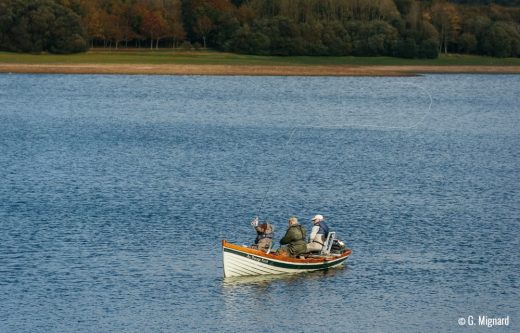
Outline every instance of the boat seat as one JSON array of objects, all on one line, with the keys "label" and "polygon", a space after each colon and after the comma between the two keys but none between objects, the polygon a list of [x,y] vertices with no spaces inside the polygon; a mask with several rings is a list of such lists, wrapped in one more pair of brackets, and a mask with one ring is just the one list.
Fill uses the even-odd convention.
[{"label": "boat seat", "polygon": [[329,255],[331,251],[331,248],[336,237],[336,233],[334,232],[329,232],[325,241],[322,249],[320,252],[321,255]]}]

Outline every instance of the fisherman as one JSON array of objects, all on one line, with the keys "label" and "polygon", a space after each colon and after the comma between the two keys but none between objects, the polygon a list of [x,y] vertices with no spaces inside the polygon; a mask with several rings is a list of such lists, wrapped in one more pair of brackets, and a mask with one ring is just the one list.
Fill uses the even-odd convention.
[{"label": "fisherman", "polygon": [[324,221],[323,215],[317,214],[312,219],[313,226],[311,230],[311,233],[309,238],[309,242],[306,246],[308,252],[321,251],[327,238],[329,231],[329,229],[327,225]]},{"label": "fisherman", "polygon": [[[284,237],[280,241],[280,245],[287,245],[284,248],[291,257],[296,257],[306,252],[307,251],[305,242],[306,232],[305,228],[299,224],[296,217],[293,216],[289,218],[288,223],[289,226]],[[282,251],[278,253],[285,252]]]},{"label": "fisherman", "polygon": [[257,234],[255,241],[255,244],[251,246],[251,248],[260,250],[266,252],[271,248],[274,231],[274,227],[266,220],[263,224],[259,224],[259,220],[257,216],[251,221],[251,225],[254,227]]}]

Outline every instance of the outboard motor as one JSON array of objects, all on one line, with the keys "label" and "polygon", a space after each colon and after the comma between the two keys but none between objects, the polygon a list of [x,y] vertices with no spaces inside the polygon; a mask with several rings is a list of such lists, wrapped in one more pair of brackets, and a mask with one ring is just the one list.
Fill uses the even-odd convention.
[{"label": "outboard motor", "polygon": [[338,239],[334,239],[331,248],[331,253],[340,254],[346,249],[345,243]]}]

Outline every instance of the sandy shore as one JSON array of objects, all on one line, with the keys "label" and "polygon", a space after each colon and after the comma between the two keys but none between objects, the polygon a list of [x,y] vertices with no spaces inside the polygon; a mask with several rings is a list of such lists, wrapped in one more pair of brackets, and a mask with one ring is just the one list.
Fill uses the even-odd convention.
[{"label": "sandy shore", "polygon": [[152,65],[140,64],[12,64],[0,63],[0,73],[45,73],[68,74],[143,74],[166,75],[245,75],[268,76],[406,76],[427,73],[469,73],[474,74],[478,73],[497,74],[501,73],[514,74],[520,74],[520,66],[376,66],[354,66],[350,65],[324,66],[300,66],[296,65],[286,66],[256,65],[215,65],[173,64]]}]

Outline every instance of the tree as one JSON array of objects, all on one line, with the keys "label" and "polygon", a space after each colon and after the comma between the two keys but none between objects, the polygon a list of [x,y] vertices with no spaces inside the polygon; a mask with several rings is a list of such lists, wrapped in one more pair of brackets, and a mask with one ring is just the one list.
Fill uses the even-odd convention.
[{"label": "tree", "polygon": [[73,53],[84,52],[87,48],[87,44],[85,36],[85,32],[81,24],[81,21],[79,16],[64,7],[56,6],[55,9],[55,15],[56,19],[51,29],[50,40],[48,51],[55,53]]},{"label": "tree", "polygon": [[520,34],[516,28],[511,24],[503,22],[496,22],[484,33],[482,45],[484,53],[492,56],[501,57],[515,57],[520,55]]},{"label": "tree", "polygon": [[92,48],[94,45],[94,40],[103,40],[106,38],[104,33],[103,24],[105,20],[103,16],[106,16],[106,13],[97,5],[95,1],[85,0],[81,2],[81,8],[83,13],[82,22],[85,28],[90,40]]},{"label": "tree", "polygon": [[378,19],[381,20],[389,21],[389,22],[400,17],[400,14],[398,10],[394,1],[392,0],[379,0],[377,1],[378,13]]},{"label": "tree", "polygon": [[232,39],[235,34],[240,28],[240,23],[234,14],[229,12],[224,12],[219,16],[215,25],[217,28],[213,34],[213,39],[214,47],[221,50],[228,50]]},{"label": "tree", "polygon": [[392,55],[394,52],[399,35],[397,29],[386,22],[382,21],[352,21],[347,24],[347,29],[352,39],[352,51],[353,55],[362,56],[369,56]]},{"label": "tree", "polygon": [[154,39],[156,42],[156,48],[158,48],[159,41],[167,35],[168,31],[168,26],[166,21],[159,10],[154,11],[145,13],[141,27],[142,33],[150,39],[150,49],[153,49],[154,43]]},{"label": "tree", "polygon": [[435,26],[439,32],[439,44],[440,50],[444,50],[444,54],[448,52],[448,47],[450,43],[453,43],[457,40],[460,29],[460,17],[458,13],[457,8],[453,4],[441,1],[436,3],[432,7],[432,16],[433,22]]},{"label": "tree", "polygon": [[310,55],[328,55],[328,48],[325,44],[325,40],[329,42],[334,39],[333,32],[328,30],[324,31],[323,23],[319,22],[307,22],[299,25],[299,29],[302,37],[303,43],[304,53]]},{"label": "tree", "polygon": [[164,7],[163,9],[164,13],[164,17],[166,21],[167,25],[167,37],[172,39],[172,47],[176,47],[180,45],[184,41],[186,37],[186,32],[183,26],[182,15],[182,6],[180,0],[170,0],[163,3]]},{"label": "tree", "polygon": [[352,51],[351,39],[349,34],[342,24],[336,21],[337,22],[324,23],[322,31],[322,41],[324,45],[327,49],[326,55],[341,56],[350,55]]},{"label": "tree", "polygon": [[408,37],[404,39],[400,39],[397,43],[396,49],[397,53],[398,56],[404,58],[415,58],[417,55],[417,46],[414,38]]},{"label": "tree", "polygon": [[438,57],[439,51],[439,46],[438,39],[428,39],[422,41],[419,46],[418,52],[418,56],[419,58],[423,58],[434,59]]},{"label": "tree", "polygon": [[198,17],[196,21],[196,25],[195,30],[197,34],[201,37],[203,41],[203,46],[205,50],[207,48],[206,41],[207,35],[213,30],[214,26],[212,21],[209,17],[204,15],[205,16]]},{"label": "tree", "polygon": [[116,50],[118,47],[120,42],[124,41],[127,42],[131,39],[134,38],[134,34],[132,30],[132,19],[129,5],[123,3],[112,6],[111,14],[108,17],[107,28],[106,28],[108,37],[115,42]]},{"label": "tree", "polygon": [[0,27],[2,28],[0,32],[0,49],[19,52],[28,52],[37,53],[42,52],[65,53],[72,53],[85,51],[87,49],[86,34],[79,16],[73,11],[52,0],[42,0],[22,1],[4,0],[0,2]]},{"label": "tree", "polygon": [[474,53],[475,50],[476,52],[477,45],[477,41],[476,37],[472,33],[466,32],[462,34],[461,35],[459,41],[459,51],[465,53]]},{"label": "tree", "polygon": [[415,0],[395,0],[395,4],[402,16],[405,16],[409,14],[411,10],[413,5],[416,4]]},{"label": "tree", "polygon": [[28,32],[31,36],[31,52],[35,52],[38,53],[49,49],[50,45],[50,37],[52,29],[56,19],[55,12],[51,6],[42,6],[40,7],[28,12],[26,17],[28,18]]},{"label": "tree", "polygon": [[260,55],[269,53],[270,42],[269,38],[265,35],[261,33],[257,32],[252,32],[250,28],[246,25],[238,30],[233,37],[231,41],[230,50],[231,51],[239,53],[252,54],[258,54]]},{"label": "tree", "polygon": [[286,17],[277,16],[273,18],[262,20],[259,27],[259,31],[268,37],[270,41],[270,54],[283,56],[294,55],[303,55],[304,45],[298,25],[292,20]]},{"label": "tree", "polygon": [[186,37],[186,33],[180,21],[175,21],[170,24],[170,32],[173,42],[173,47],[177,47],[184,41]]}]

